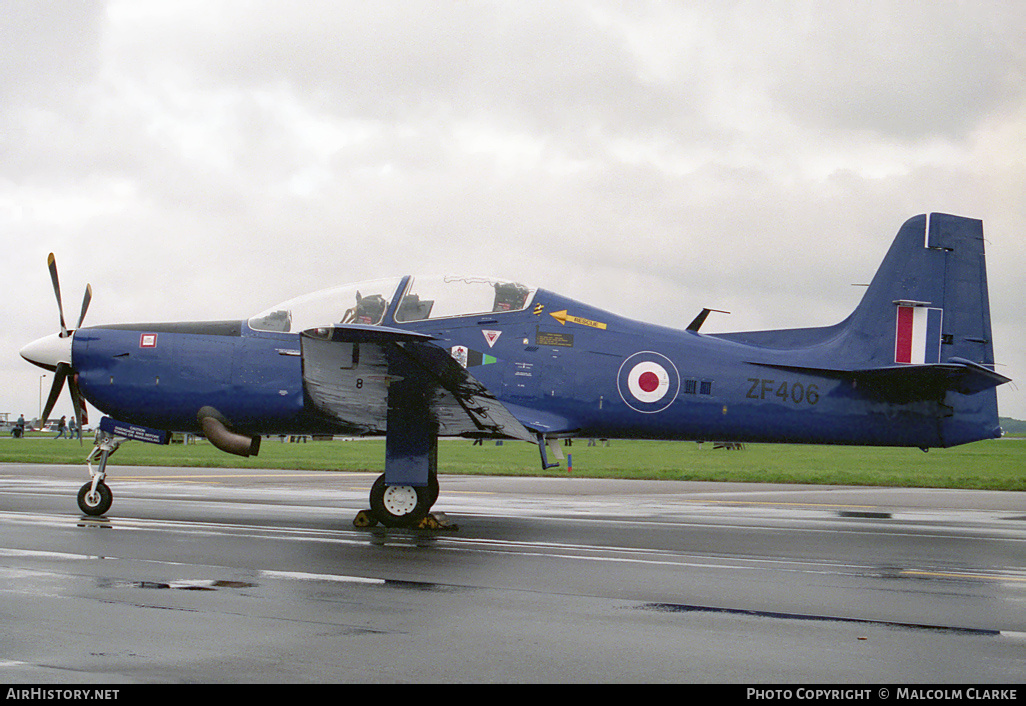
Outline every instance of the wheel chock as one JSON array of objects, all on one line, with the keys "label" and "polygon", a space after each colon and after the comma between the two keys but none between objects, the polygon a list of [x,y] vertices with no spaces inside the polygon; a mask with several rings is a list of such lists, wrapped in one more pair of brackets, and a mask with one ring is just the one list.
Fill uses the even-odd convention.
[{"label": "wheel chock", "polygon": [[[454,531],[458,529],[458,525],[454,523],[442,512],[430,513],[417,524],[415,528],[425,530],[450,530]],[[353,521],[354,526],[360,528],[366,528],[378,525],[378,521],[370,509],[359,511]]]},{"label": "wheel chock", "polygon": [[442,512],[436,512],[430,513],[417,525],[417,529],[441,530],[450,530],[454,531],[458,529],[458,525],[454,523]]},{"label": "wheel chock", "polygon": [[428,514],[417,524],[417,529],[436,530],[440,528],[438,521],[430,514]]}]

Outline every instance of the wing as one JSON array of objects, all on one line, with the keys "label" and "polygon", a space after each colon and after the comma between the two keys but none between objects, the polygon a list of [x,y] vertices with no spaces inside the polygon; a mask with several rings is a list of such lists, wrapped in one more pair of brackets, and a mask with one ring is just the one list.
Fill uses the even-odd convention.
[{"label": "wing", "polygon": [[431,336],[406,330],[379,326],[364,326],[352,324],[314,329],[302,332],[301,340],[304,386],[308,397],[316,409],[344,431],[356,434],[380,434],[386,432],[389,408],[420,406],[437,422],[440,436],[494,436],[534,441],[534,435],[478,381],[471,376],[446,350],[433,343]]}]

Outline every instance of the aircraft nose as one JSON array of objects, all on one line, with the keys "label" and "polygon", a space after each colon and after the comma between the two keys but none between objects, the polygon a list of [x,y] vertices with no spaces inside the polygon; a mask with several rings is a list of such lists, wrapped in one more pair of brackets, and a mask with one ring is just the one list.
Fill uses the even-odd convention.
[{"label": "aircraft nose", "polygon": [[20,354],[27,361],[47,370],[54,371],[59,363],[71,364],[71,358],[72,336],[62,337],[56,333],[44,337],[30,343],[21,349]]}]

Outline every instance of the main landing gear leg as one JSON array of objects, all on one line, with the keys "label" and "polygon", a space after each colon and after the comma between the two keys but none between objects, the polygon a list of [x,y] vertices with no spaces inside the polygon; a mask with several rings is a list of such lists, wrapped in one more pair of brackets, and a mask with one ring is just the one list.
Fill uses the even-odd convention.
[{"label": "main landing gear leg", "polygon": [[[114,436],[106,432],[98,431],[94,447],[87,458],[87,463],[91,480],[81,487],[78,493],[78,504],[81,511],[85,514],[92,516],[104,515],[110,508],[113,498],[112,492],[105,483],[107,462],[111,454],[115,452],[126,439]],[[94,469],[92,462],[99,454],[99,469]]]},{"label": "main landing gear leg", "polygon": [[429,401],[437,394],[436,383],[428,382],[419,363],[405,357],[400,344],[389,359],[385,447],[385,473],[375,481],[370,493],[370,509],[359,514],[354,522],[358,526],[369,526],[379,522],[389,527],[440,527],[437,518],[429,513],[438,496],[437,464],[439,423]]}]

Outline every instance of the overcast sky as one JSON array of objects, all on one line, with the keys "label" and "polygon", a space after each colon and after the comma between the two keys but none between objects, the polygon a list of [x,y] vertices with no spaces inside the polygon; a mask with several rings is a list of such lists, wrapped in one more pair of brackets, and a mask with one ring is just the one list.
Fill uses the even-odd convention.
[{"label": "overcast sky", "polygon": [[[86,324],[242,318],[292,296],[342,283],[398,274],[462,272],[517,279],[648,321],[683,327],[705,306],[732,311],[707,322],[706,332],[835,324],[853,308],[901,224],[915,214],[938,211],[984,219],[998,371],[1019,381],[998,390],[1002,415],[1026,419],[1026,44],[1026,4],[1022,0],[837,2],[473,1],[85,1],[2,0],[0,12],[0,411],[36,416],[41,372],[17,356],[23,344],[58,330],[58,315],[46,268],[46,253],[57,255],[68,323],[73,327],[87,281],[95,291]],[[66,392],[54,414],[72,414]]]}]

